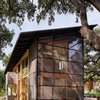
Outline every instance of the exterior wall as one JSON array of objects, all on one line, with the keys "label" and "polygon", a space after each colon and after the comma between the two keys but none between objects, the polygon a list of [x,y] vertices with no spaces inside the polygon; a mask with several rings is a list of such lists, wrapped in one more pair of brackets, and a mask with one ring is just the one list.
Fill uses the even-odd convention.
[{"label": "exterior wall", "polygon": [[82,42],[79,38],[75,37],[71,37],[71,38],[63,34],[58,35],[58,34],[54,36],[44,37],[40,37],[38,43],[38,99],[47,100],[83,100],[83,74],[82,51],[82,46],[81,42]]},{"label": "exterior wall", "polygon": [[29,95],[28,100],[38,100],[36,99],[37,95],[37,84],[36,86],[37,82],[37,42],[35,39],[29,50],[29,79],[28,77],[29,81],[29,84],[28,82],[29,86],[28,88],[29,88],[28,92],[29,90],[29,94],[28,97]]},{"label": "exterior wall", "polygon": [[69,37],[63,34],[52,35],[44,37],[44,36],[39,37],[36,41],[35,39],[31,46],[23,56],[13,69],[13,73],[14,71],[17,75],[17,86],[16,90],[17,92],[15,100],[36,100],[40,99],[45,100],[83,100],[83,66],[82,62],[83,58],[82,53],[82,42],[80,36],[79,38],[75,37]]},{"label": "exterior wall", "polygon": [[[21,91],[22,92],[24,92],[23,89],[26,88],[28,89],[28,87],[22,87],[26,85],[24,83],[27,83],[28,81],[23,83],[23,79],[23,78],[27,76],[28,72],[28,63],[26,67],[25,65],[26,68],[25,70],[23,69],[22,68],[22,64],[24,60],[24,59],[28,58],[28,50],[24,55],[19,61],[16,65],[15,67],[14,65],[12,72],[8,72],[6,75],[6,81],[7,91],[8,89],[7,94],[7,100],[26,100],[21,98],[23,98]],[[14,92],[16,93],[13,93]]]},{"label": "exterior wall", "polygon": [[17,82],[18,78],[16,73],[14,72],[8,72],[6,75],[6,85],[7,89],[6,87],[7,93],[7,100],[15,100],[15,99],[17,96],[17,90],[16,92],[17,88],[17,84],[18,86]]},{"label": "exterior wall", "polygon": [[[13,94],[8,95],[9,93],[7,90],[7,100],[31,100],[36,99],[36,74],[37,58],[37,54],[36,49],[37,51],[36,44],[37,42],[34,41],[34,42],[31,46],[21,58],[17,64],[13,67],[12,72],[8,72],[6,75],[6,85],[7,89],[10,85],[14,86],[14,82],[13,84],[11,80],[8,81],[9,78],[13,78],[14,81],[15,78],[15,74],[16,76],[16,88],[12,87],[14,90],[15,88],[16,94],[17,95],[11,95]],[[27,66],[24,65],[26,64]]]}]

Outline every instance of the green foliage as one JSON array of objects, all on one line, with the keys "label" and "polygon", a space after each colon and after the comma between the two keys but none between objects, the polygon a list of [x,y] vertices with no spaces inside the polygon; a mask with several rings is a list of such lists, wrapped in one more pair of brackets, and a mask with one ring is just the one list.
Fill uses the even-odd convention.
[{"label": "green foliage", "polygon": [[[76,14],[76,20],[78,21],[77,17],[78,19],[79,15],[79,12],[80,14],[78,7],[80,5],[77,4],[77,0],[38,0],[38,7],[37,22],[39,23],[41,19],[46,19],[44,18],[48,17],[48,21],[51,26],[52,22],[54,22],[55,18],[55,13],[60,14],[58,15],[70,13],[72,14]],[[92,10],[94,9],[90,6],[92,5],[90,4],[85,1],[85,6],[87,9],[88,10]]]},{"label": "green foliage", "polygon": [[0,92],[0,96],[4,96],[5,94],[5,90],[1,89]]},{"label": "green foliage", "polygon": [[13,37],[13,32],[11,32],[4,26],[1,28],[0,26],[0,61],[5,55],[4,50],[2,49],[6,48],[7,45],[10,45],[11,46],[10,40],[11,41]]},{"label": "green foliage", "polygon": [[84,73],[85,71],[84,75],[85,81],[89,80],[90,79],[96,80],[100,80],[100,52],[98,51],[96,51],[92,48],[90,46],[87,42],[88,41],[85,41],[84,46],[85,47],[84,52],[84,65],[85,63],[84,68]]},{"label": "green foliage", "polygon": [[34,17],[34,13],[36,9],[36,6],[33,4],[34,3],[29,0],[0,0],[0,7],[1,17],[0,18],[1,22],[5,24],[5,22],[9,21],[9,23],[15,23],[20,26],[20,24],[21,26],[24,20],[26,15],[28,18],[29,19],[33,19]]},{"label": "green foliage", "polygon": [[89,97],[95,96],[99,97],[100,95],[100,91],[97,91],[93,92],[91,94],[91,92],[83,94],[86,96],[91,96]]},{"label": "green foliage", "polygon": [[[34,19],[35,18],[36,18],[38,23],[39,23],[41,19],[46,19],[44,18],[48,17],[48,21],[51,26],[52,21],[53,23],[55,19],[55,15],[56,13],[58,14],[75,13],[77,17],[78,15],[79,17],[79,9],[77,9],[77,7],[73,4],[78,0],[74,0],[74,2],[74,3],[70,1],[73,1],[73,0],[0,0],[0,34],[5,35],[2,37],[0,36],[0,57],[1,57],[5,54],[1,52],[3,51],[2,50],[1,48],[5,47],[5,45],[6,45],[10,42],[12,38],[12,34],[10,33],[13,33],[9,31],[9,28],[8,30],[5,24],[8,22],[10,23],[14,23],[16,24],[20,27],[23,23],[26,18],[28,18],[28,19],[33,21]],[[87,6],[90,10],[91,9],[91,5],[89,3],[85,2],[86,8]],[[78,19],[78,17],[75,18]],[[35,2],[38,1],[37,3]],[[3,38],[4,39],[1,39],[2,38]]]},{"label": "green foliage", "polygon": [[5,55],[3,58],[3,65],[6,66],[7,66],[8,63],[10,58],[10,53],[9,55]]},{"label": "green foliage", "polygon": [[5,91],[5,80],[4,71],[0,70],[0,96],[4,95]]},{"label": "green foliage", "polygon": [[[85,81],[89,80],[90,79],[96,80],[100,80],[100,51],[93,50],[95,49],[91,47],[87,41],[84,42],[84,48],[85,46],[84,51],[84,67],[85,65],[84,70],[85,73],[84,74]],[[97,34],[98,33],[100,32],[100,27],[95,27],[94,30]]]},{"label": "green foliage", "polygon": [[15,23],[19,26],[21,26],[24,21],[26,16],[27,16],[28,19],[31,20],[29,19],[33,20],[34,18],[34,14],[36,6],[29,0],[0,0],[0,58],[1,60],[4,55],[5,55],[3,51],[3,48],[10,44],[10,40],[11,41],[13,36],[13,32],[11,30],[10,32],[6,25],[6,23]]},{"label": "green foliage", "polygon": [[100,26],[97,26],[94,30],[100,37]]}]

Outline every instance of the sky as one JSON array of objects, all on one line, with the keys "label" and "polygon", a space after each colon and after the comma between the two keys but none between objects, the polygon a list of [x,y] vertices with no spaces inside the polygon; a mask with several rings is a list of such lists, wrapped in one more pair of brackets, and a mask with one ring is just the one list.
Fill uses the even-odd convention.
[{"label": "sky", "polygon": [[[15,34],[13,39],[12,41],[13,47],[11,48],[7,47],[9,48],[5,49],[6,54],[8,54],[12,52],[13,50],[13,48],[17,40],[20,33],[21,32],[29,31],[40,30],[48,29],[66,27],[80,26],[80,24],[81,26],[80,21],[78,23],[74,22],[76,21],[75,15],[69,14],[63,15],[64,14],[60,15],[56,15],[55,18],[55,22],[51,24],[53,25],[49,26],[48,24],[48,20],[47,19],[43,20],[38,24],[37,23],[35,19],[34,22],[29,22],[26,18],[25,21],[21,27],[21,31],[20,29],[17,25],[13,24],[9,24],[5,25],[11,30],[14,30]],[[98,24],[96,25],[100,26],[100,14],[95,8],[94,11],[89,11],[87,15],[88,17],[88,22],[90,25],[93,24]],[[4,69],[6,67],[2,67],[2,63],[0,60],[0,69]]]}]

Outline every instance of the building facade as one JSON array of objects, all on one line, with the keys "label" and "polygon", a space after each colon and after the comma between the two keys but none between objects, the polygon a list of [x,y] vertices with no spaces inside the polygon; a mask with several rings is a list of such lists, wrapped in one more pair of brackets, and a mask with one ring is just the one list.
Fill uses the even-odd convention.
[{"label": "building facade", "polygon": [[21,33],[17,42],[14,49],[8,65],[6,71],[5,70],[6,75],[7,99],[10,100],[60,100],[83,100],[84,95],[82,94],[84,93],[83,88],[83,70],[84,72],[83,65],[83,52],[82,50],[83,46],[83,42],[82,38],[79,33],[79,31],[80,27],[74,27],[70,28],[66,28],[58,29],[46,30],[30,32],[25,32]]}]

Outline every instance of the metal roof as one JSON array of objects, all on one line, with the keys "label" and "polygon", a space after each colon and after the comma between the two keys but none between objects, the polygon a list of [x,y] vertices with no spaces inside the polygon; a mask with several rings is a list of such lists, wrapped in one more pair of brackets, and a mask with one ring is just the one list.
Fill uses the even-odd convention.
[{"label": "metal roof", "polygon": [[[70,35],[76,35],[80,36],[80,34],[78,34],[80,29],[80,27],[72,27],[68,28],[61,28],[55,29],[41,30],[36,31],[24,32],[20,33],[20,35],[16,43],[11,56],[8,64],[5,71],[5,75],[7,72],[7,71],[11,71],[12,69],[17,63],[24,54],[26,51],[31,45],[33,41],[36,37],[41,36],[47,35],[54,34],[64,33]],[[91,25],[90,28],[92,28],[96,25]]]}]

